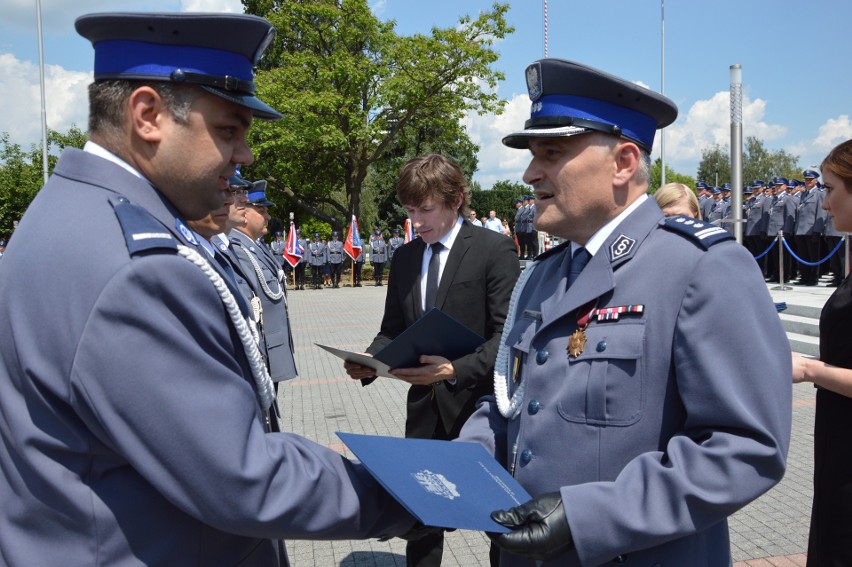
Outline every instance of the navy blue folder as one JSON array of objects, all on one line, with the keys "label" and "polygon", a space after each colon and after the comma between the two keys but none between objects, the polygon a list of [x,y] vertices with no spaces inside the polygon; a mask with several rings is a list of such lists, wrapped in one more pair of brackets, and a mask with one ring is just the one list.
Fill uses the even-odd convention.
[{"label": "navy blue folder", "polygon": [[477,443],[361,435],[337,432],[338,436],[385,489],[424,525],[449,528],[505,533],[509,530],[491,519],[489,514],[496,510],[513,508],[529,500],[530,496],[504,468]]},{"label": "navy blue folder", "polygon": [[441,310],[433,308],[401,333],[391,342],[373,356],[344,350],[316,343],[320,347],[340,358],[374,369],[379,376],[393,377],[388,370],[396,368],[408,368],[420,366],[419,359],[420,355],[439,355],[451,361],[473,352],[484,343],[485,339]]}]

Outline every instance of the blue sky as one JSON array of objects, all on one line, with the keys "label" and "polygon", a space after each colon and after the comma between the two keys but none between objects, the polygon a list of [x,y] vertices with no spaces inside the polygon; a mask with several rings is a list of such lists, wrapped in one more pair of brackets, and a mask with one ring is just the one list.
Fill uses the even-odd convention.
[{"label": "blue sky", "polygon": [[[729,65],[743,65],[743,133],[760,137],[771,150],[783,149],[799,156],[802,167],[818,164],[831,147],[852,136],[852,75],[848,61],[848,26],[852,19],[852,3],[845,0],[665,0],[665,92],[680,108],[678,120],[666,130],[666,162],[683,174],[694,175],[703,149],[718,143],[725,145],[730,142]],[[661,91],[661,0],[548,0],[548,55],[582,62]],[[238,0],[42,0],[48,126],[63,132],[73,124],[86,127],[86,85],[91,81],[92,53],[90,45],[73,31],[73,19],[83,13],[114,10],[153,11],[242,11]],[[501,136],[521,126],[529,111],[523,72],[527,64],[544,55],[543,2],[538,0],[513,1],[507,18],[516,31],[495,46],[501,57],[494,66],[507,76],[497,93],[510,102],[503,116],[470,116],[465,121],[471,136],[480,146],[480,170],[474,177],[486,188],[500,178],[519,182],[528,158],[526,152],[501,147]],[[0,96],[5,103],[0,118],[0,132],[8,132],[13,141],[27,147],[40,141],[36,0],[3,0],[3,17],[0,21]],[[491,0],[370,0],[374,13],[383,20],[396,20],[398,34],[428,33],[432,26],[454,26],[462,14],[475,14],[492,6]],[[655,154],[660,154],[658,133]]]}]

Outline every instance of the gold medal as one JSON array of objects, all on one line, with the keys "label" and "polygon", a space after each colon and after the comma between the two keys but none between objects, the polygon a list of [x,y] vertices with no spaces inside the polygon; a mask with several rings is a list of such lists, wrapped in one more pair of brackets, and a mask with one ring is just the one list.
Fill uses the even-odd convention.
[{"label": "gold medal", "polygon": [[574,333],[570,336],[567,347],[567,351],[569,355],[576,358],[584,351],[587,341],[584,331],[584,327],[576,329]]}]

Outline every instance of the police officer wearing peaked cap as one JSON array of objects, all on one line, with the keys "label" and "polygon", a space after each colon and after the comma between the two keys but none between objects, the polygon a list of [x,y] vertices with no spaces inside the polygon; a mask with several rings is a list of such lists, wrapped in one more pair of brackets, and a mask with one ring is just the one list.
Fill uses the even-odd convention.
[{"label": "police officer wearing peaked cap", "polygon": [[326,247],[331,278],[332,288],[339,288],[344,258],[344,245],[339,239],[340,235],[338,231],[332,231],[332,239],[327,243]]},{"label": "police officer wearing peaked cap", "polygon": [[[678,114],[674,102],[637,84],[572,61],[542,58],[525,71],[533,108],[524,129],[503,138],[506,146],[529,149],[532,157],[523,179],[537,191],[536,228],[567,240],[529,264],[514,290],[495,364],[495,397],[483,399],[462,430],[459,441],[477,441],[493,453],[531,494],[532,500],[509,510],[494,511],[492,517],[512,531],[490,536],[503,550],[500,566],[658,565],[729,565],[731,561],[726,517],[782,479],[790,433],[791,368],[777,345],[788,344],[780,320],[752,256],[726,230],[684,217],[665,217],[648,193],[650,155],[656,130],[672,123]],[[702,330],[717,329],[723,343],[708,353]]]},{"label": "police officer wearing peaked cap", "polygon": [[[256,97],[251,69],[273,36],[273,27],[263,18],[239,14],[108,14],[82,15],[75,28],[95,46],[94,84],[90,86],[89,138],[83,149],[65,148],[49,181],[34,199],[16,230],[16,244],[5,253],[0,271],[0,295],[19,299],[0,303],[0,500],[0,546],[3,565],[227,565],[264,566],[288,564],[280,537],[358,538],[392,535],[407,531],[415,520],[381,489],[362,466],[299,436],[278,434],[271,383],[227,280],[207,262],[185,219],[199,219],[227,204],[228,180],[239,164],[254,160],[246,141],[252,118],[275,119],[281,115]],[[41,252],[59,239],[69,239],[79,245],[47,259]],[[211,120],[234,133],[211,144]],[[179,114],[185,103],[189,108],[188,122]]]}]

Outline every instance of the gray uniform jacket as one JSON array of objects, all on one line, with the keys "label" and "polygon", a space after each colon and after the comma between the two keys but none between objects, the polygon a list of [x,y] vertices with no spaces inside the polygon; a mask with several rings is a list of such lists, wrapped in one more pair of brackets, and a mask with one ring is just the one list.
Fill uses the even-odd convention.
[{"label": "gray uniform jacket", "polygon": [[404,238],[397,236],[393,236],[388,242],[388,259],[392,260],[396,250],[405,244]]},{"label": "gray uniform jacket", "polygon": [[795,228],[795,235],[799,236],[804,235],[821,235],[824,229],[824,217],[821,207],[824,197],[824,193],[815,187],[808,191],[800,193],[801,197],[797,209],[797,218]]},{"label": "gray uniform jacket", "polygon": [[371,237],[370,242],[370,255],[371,263],[375,264],[378,263],[385,263],[387,260],[387,248],[384,239],[382,239]]},{"label": "gray uniform jacket", "polygon": [[744,207],[745,216],[746,220],[745,227],[743,234],[747,236],[758,236],[765,233],[766,229],[765,223],[763,223],[763,207],[764,201],[768,199],[762,194],[748,200]]},{"label": "gray uniform jacket", "polygon": [[[50,180],[33,201],[15,233],[16,245],[4,256],[0,279],[1,296],[16,299],[0,303],[0,494],[0,563],[14,567],[66,565],[109,566],[278,566],[276,538],[359,538],[404,532],[414,522],[363,468],[329,449],[292,434],[267,432],[246,357],[217,291],[200,269],[176,253],[175,243],[188,244],[172,206],[146,182],[109,161],[76,149],[65,149]],[[42,251],[59,240],[75,242],[61,254],[45,258]],[[128,223],[119,224],[119,209]]]},{"label": "gray uniform jacket", "polygon": [[[533,497],[560,490],[576,549],[554,560],[537,564],[547,566],[609,565],[615,558],[626,565],[651,566],[725,567],[731,564],[727,517],[777,483],[783,475],[790,436],[792,385],[790,353],[782,326],[753,256],[730,237],[705,249],[699,238],[669,228],[652,199],[642,204],[620,224],[580,274],[571,289],[565,291],[570,264],[570,246],[563,245],[541,256],[514,311],[514,325],[505,327],[502,339],[522,359],[521,380],[527,383],[520,416],[509,421],[501,416],[492,398],[483,398],[458,439],[480,442],[501,460]],[[588,343],[577,359],[565,352],[569,336],[577,329],[578,309],[597,299],[597,308],[644,305],[643,313],[621,315],[617,320],[593,320],[585,331]],[[504,553],[501,567],[537,565]],[[720,339],[716,349],[707,350],[705,336],[711,328]],[[682,224],[689,219],[674,216],[669,222]],[[692,233],[707,229],[705,222]]]},{"label": "gray uniform jacket", "polygon": [[328,261],[331,264],[339,264],[343,262],[344,256],[344,246],[343,242],[331,240],[326,246]]},{"label": "gray uniform jacket", "polygon": [[274,258],[264,250],[267,246],[254,242],[247,234],[235,229],[230,232],[231,249],[256,296],[260,299],[261,308],[260,325],[265,344],[265,355],[272,380],[276,382],[292,379],[298,375],[293,353],[293,342],[286,300],[286,291],[278,275],[280,268]]},{"label": "gray uniform jacket", "polygon": [[784,232],[785,237],[792,236],[792,231],[795,221],[795,214],[796,208],[795,204],[796,198],[785,192],[775,196],[770,213],[767,229],[767,235],[774,239],[780,231]]},{"label": "gray uniform jacket", "polygon": [[308,246],[309,260],[311,266],[323,266],[327,263],[328,259],[326,245],[321,242],[311,241]]},{"label": "gray uniform jacket", "polygon": [[286,241],[282,240],[275,240],[270,243],[270,248],[279,266],[283,267],[286,262],[283,256],[286,249]]}]

